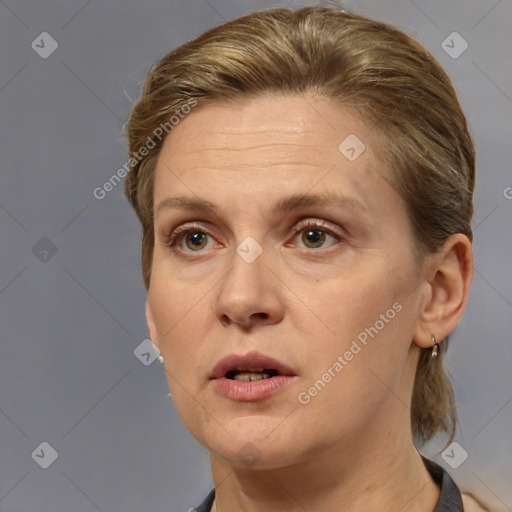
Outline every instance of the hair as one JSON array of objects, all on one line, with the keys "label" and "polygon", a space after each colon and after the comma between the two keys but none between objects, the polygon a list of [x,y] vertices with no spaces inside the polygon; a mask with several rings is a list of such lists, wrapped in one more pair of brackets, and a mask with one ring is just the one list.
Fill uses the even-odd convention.
[{"label": "hair", "polygon": [[[367,122],[378,129],[387,143],[379,148],[379,155],[388,165],[392,175],[392,185],[405,202],[412,229],[414,247],[421,256],[438,251],[450,235],[460,232],[472,240],[473,193],[475,177],[475,151],[465,118],[450,79],[431,54],[411,37],[389,25],[348,12],[324,7],[308,7],[296,10],[276,9],[253,13],[211,29],[167,54],[149,70],[142,92],[132,111],[125,128],[129,145],[131,169],[125,181],[125,193],[142,225],[142,272],[146,290],[150,285],[154,239],[153,202],[155,165],[164,139],[162,126],[168,134],[175,123],[168,122],[190,109],[190,105],[242,100],[266,94],[312,94],[352,108]],[[447,338],[439,357],[432,358],[429,349],[423,349],[419,358],[411,400],[411,425],[415,442],[423,444],[440,431],[446,432],[453,439],[457,421],[454,393],[444,366]]]}]

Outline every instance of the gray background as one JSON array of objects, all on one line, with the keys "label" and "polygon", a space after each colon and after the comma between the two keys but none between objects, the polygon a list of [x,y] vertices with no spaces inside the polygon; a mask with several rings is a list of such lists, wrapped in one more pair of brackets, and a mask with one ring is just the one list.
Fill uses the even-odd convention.
[{"label": "gray background", "polygon": [[[139,226],[118,186],[101,201],[93,196],[93,188],[101,186],[126,161],[127,152],[120,130],[150,65],[167,51],[212,26],[254,10],[301,3],[245,0],[129,1],[114,0],[30,1],[0,1],[0,111],[1,127],[0,218],[1,240],[0,275],[1,354],[0,361],[0,510],[5,512],[184,511],[200,502],[212,485],[206,451],[188,435],[169,398],[164,369],[157,361],[145,366],[133,353],[147,335],[143,312],[145,296],[139,268]],[[471,489],[498,510],[512,510],[512,389],[511,366],[512,270],[512,200],[511,149],[512,77],[510,60],[512,7],[511,1],[386,1],[344,2],[348,9],[398,25],[432,51],[453,79],[470,123],[478,150],[478,176],[474,225],[476,270],[470,304],[453,338],[447,361],[455,386],[461,425],[456,440],[470,455],[458,469],[449,470],[462,489]],[[454,60],[440,45],[455,30],[470,44],[463,54]],[[56,51],[44,60],[30,45],[45,31],[59,43]],[[449,469],[439,454],[442,439],[428,447],[430,456]],[[48,442],[59,455],[46,470],[38,464],[50,461],[51,452],[40,443]]]}]

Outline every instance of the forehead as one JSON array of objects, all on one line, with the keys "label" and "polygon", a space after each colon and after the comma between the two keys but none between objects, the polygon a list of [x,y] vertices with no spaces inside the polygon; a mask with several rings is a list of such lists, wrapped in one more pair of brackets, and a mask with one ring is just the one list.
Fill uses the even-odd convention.
[{"label": "forehead", "polygon": [[[155,205],[171,190],[196,195],[199,187],[202,196],[220,195],[233,201],[235,189],[238,196],[251,195],[260,192],[278,197],[284,189],[291,194],[304,191],[323,192],[339,189],[346,195],[359,196],[360,202],[365,203],[364,195],[379,193],[378,188],[390,189],[387,169],[378,156],[383,140],[353,111],[344,106],[325,99],[303,96],[263,96],[232,103],[211,103],[197,107],[176,126],[165,140],[157,162],[155,182]],[[384,200],[386,195],[381,189],[380,194]]]},{"label": "forehead", "polygon": [[[216,152],[232,150],[233,160],[237,159],[235,151],[244,149],[244,157],[249,159],[252,154],[258,154],[258,164],[265,165],[267,153],[275,164],[275,157],[280,155],[284,158],[292,153],[305,159],[305,163],[317,164],[328,159],[343,157],[338,148],[340,143],[350,134],[358,135],[359,140],[372,138],[372,143],[376,143],[376,137],[355,113],[342,105],[336,104],[329,100],[298,95],[280,96],[266,95],[236,102],[224,103],[210,103],[197,107],[183,120],[174,129],[164,142],[162,153],[171,153],[177,163],[184,165],[196,163],[197,157],[215,161]],[[314,151],[322,146],[322,152]],[[244,170],[237,165],[235,170]]]}]

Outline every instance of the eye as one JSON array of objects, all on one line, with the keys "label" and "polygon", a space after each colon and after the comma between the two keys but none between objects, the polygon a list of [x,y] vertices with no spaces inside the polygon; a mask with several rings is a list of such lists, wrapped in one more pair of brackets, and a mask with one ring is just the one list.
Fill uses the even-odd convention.
[{"label": "eye", "polygon": [[327,235],[323,232],[318,229],[313,229],[309,228],[302,232],[301,241],[309,248],[317,248],[321,247],[324,243]]},{"label": "eye", "polygon": [[297,225],[294,229],[296,233],[296,238],[300,237],[300,241],[307,249],[317,249],[322,248],[329,237],[335,241],[329,245],[333,245],[336,243],[341,241],[342,237],[337,234],[332,230],[326,227],[325,222],[323,221],[308,220]]},{"label": "eye", "polygon": [[210,235],[199,226],[189,225],[187,226],[180,226],[168,236],[167,245],[172,248],[176,248],[179,243],[179,249],[185,252],[201,252],[208,244]]},{"label": "eye", "polygon": [[188,231],[183,238],[187,247],[194,251],[202,249],[206,246],[207,242],[207,238],[209,235],[205,233],[197,231]]}]

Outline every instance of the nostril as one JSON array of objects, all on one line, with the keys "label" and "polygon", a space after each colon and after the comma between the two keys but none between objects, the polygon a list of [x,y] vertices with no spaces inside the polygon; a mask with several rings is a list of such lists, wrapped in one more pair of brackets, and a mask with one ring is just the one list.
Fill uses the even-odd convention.
[{"label": "nostril", "polygon": [[254,324],[259,322],[257,321],[262,321],[266,322],[270,317],[269,313],[263,312],[256,312],[258,313],[253,313],[248,316],[243,316],[231,315],[224,313],[219,316],[219,321],[224,328],[229,327],[233,323],[237,324],[243,329],[247,330],[251,328]]}]

